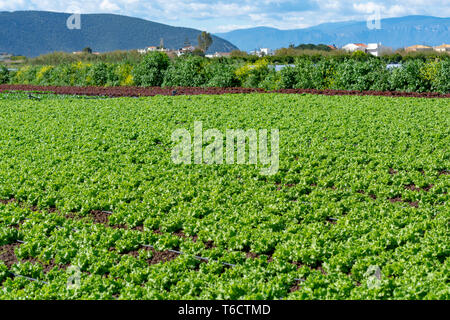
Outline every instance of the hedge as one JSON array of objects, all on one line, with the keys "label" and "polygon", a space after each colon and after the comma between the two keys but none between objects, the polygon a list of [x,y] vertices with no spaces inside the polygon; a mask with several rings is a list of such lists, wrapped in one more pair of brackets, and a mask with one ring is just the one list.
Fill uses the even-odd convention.
[{"label": "hedge", "polygon": [[9,72],[4,66],[0,66],[0,83],[49,85],[88,86],[129,86],[133,85],[142,86],[241,87],[263,88],[269,90],[285,88],[359,90],[426,92],[450,93],[450,59],[426,59],[420,58],[407,60],[400,68],[387,69],[388,60],[362,54],[350,56],[344,59],[322,58],[313,56],[295,58],[292,66],[288,66],[279,72],[272,69],[270,59],[266,58],[259,59],[254,62],[245,62],[232,59],[208,59],[197,56],[185,56],[170,60],[166,54],[158,52],[148,53],[138,64],[126,63],[107,63],[103,62],[92,64],[80,62],[53,66],[24,66],[16,72]]}]

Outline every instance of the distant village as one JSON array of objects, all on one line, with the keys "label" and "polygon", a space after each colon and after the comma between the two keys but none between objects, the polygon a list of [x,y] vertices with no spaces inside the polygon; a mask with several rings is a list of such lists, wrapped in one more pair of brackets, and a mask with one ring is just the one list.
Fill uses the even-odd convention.
[{"label": "distant village", "polygon": [[[349,52],[355,52],[360,51],[378,57],[384,54],[388,54],[393,52],[393,48],[384,46],[380,43],[370,43],[366,44],[362,43],[350,43],[339,48],[334,45],[328,45],[331,51],[340,49]],[[166,53],[169,55],[179,57],[188,53],[192,53],[198,48],[191,45],[187,45],[177,50],[164,48],[163,46],[151,46],[137,50],[139,53],[144,54],[157,51]],[[437,46],[415,45],[404,48],[405,52],[433,52],[443,53],[445,52],[450,53],[450,44],[444,44]],[[271,56],[275,55],[275,51],[269,48],[261,48],[248,52],[248,54],[258,56],[258,57]],[[213,54],[206,54],[205,57],[210,58],[230,57],[232,52],[217,52]],[[0,62],[8,62],[12,59],[13,55],[5,52],[0,52]],[[71,53],[75,54],[82,54],[84,51],[78,51]],[[95,55],[100,55],[100,52],[90,52]]]},{"label": "distant village", "polygon": [[[380,43],[370,43],[366,44],[360,43],[350,43],[340,48],[333,45],[327,45],[332,50],[341,49],[348,52],[352,52],[361,51],[372,55],[378,57],[384,54],[391,53],[393,52],[393,48],[384,46]],[[175,50],[171,50],[155,46],[150,46],[146,48],[137,50],[138,52],[143,54],[154,51],[160,51],[175,55],[179,57],[187,53],[191,53],[195,51],[196,47],[191,45]],[[443,45],[432,47],[433,46],[414,45],[403,49],[407,52],[429,52],[433,51],[442,53],[443,52],[450,52],[450,44],[441,44]],[[254,55],[260,57],[275,55],[275,51],[269,48],[260,48],[249,52],[250,55]],[[229,52],[217,52],[213,54],[207,54],[206,57],[209,58],[228,57],[232,54]]]}]

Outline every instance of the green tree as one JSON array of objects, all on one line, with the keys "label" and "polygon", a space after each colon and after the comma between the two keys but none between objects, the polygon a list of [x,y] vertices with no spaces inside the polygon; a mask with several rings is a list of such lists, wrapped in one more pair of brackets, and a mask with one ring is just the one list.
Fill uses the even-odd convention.
[{"label": "green tree", "polygon": [[170,65],[165,74],[163,86],[173,87],[177,86],[190,87],[200,87],[206,84],[207,79],[205,69],[205,59],[197,56],[191,55],[187,55],[182,57],[175,59]]},{"label": "green tree", "polygon": [[2,65],[0,65],[0,84],[4,84],[9,82],[10,78],[9,72],[6,66]]},{"label": "green tree", "polygon": [[205,31],[203,31],[198,37],[198,48],[205,52],[209,49],[213,42],[213,40],[211,34]]},{"label": "green tree", "polygon": [[139,64],[135,67],[133,71],[134,81],[137,85],[142,86],[160,86],[163,82],[164,78],[164,74],[170,63],[170,60],[166,53],[160,52],[152,52],[147,54]]},{"label": "green tree", "polygon": [[93,50],[89,47],[85,47],[82,51],[84,53],[92,54]]}]

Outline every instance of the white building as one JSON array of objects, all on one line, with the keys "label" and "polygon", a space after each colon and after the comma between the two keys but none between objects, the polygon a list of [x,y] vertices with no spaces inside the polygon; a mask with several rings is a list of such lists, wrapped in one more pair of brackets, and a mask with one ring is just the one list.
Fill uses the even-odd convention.
[{"label": "white building", "polygon": [[171,51],[171,50],[164,48],[162,48],[154,46],[150,46],[143,49],[138,49],[137,51],[142,54],[145,54],[151,52],[157,52],[155,51],[161,52],[165,52],[167,53]]},{"label": "white building", "polygon": [[350,43],[342,47],[342,49],[349,52],[354,52],[359,51],[372,54],[374,56],[378,57],[385,53],[392,51],[393,50],[389,47],[385,47],[380,43],[369,43],[368,45],[361,43]]},{"label": "white building", "polygon": [[370,43],[367,45],[366,52],[371,54],[374,56],[378,57],[385,53],[392,52],[392,50],[390,47],[386,47],[384,46],[380,43]]},{"label": "white building", "polygon": [[450,45],[448,44],[442,44],[442,45],[434,47],[434,50],[438,52],[450,52]]},{"label": "white building", "polygon": [[250,52],[251,55],[255,55],[259,57],[270,56],[274,55],[274,53],[271,49],[267,48],[260,48],[259,50],[255,50]]},{"label": "white building", "polygon": [[138,52],[142,54],[147,54],[145,53],[151,52],[158,51],[158,47],[154,46],[151,46],[147,47],[143,49],[138,49]]},{"label": "white building", "polygon": [[230,57],[231,55],[231,53],[229,52],[217,52],[213,54],[209,54],[205,55],[205,57],[209,58],[213,58]]},{"label": "white building", "polygon": [[350,52],[354,52],[359,51],[366,52],[367,46],[367,45],[360,43],[350,43],[342,47],[343,50]]},{"label": "white building", "polygon": [[196,49],[195,47],[191,45],[192,46],[186,46],[180,49],[175,52],[178,57],[183,55],[187,53],[192,53]]}]

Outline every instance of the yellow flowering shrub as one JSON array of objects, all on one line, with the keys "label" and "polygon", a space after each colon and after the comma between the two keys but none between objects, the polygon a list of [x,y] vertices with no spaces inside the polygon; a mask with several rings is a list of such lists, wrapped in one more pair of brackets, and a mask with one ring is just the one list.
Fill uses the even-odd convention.
[{"label": "yellow flowering shrub", "polygon": [[439,67],[439,62],[435,60],[431,61],[428,61],[428,62],[424,64],[420,70],[420,74],[422,78],[428,81],[432,82],[435,80],[438,73]]},{"label": "yellow flowering shrub", "polygon": [[254,63],[248,63],[243,66],[239,68],[235,71],[235,75],[242,85],[247,86],[254,86],[254,83],[259,82],[267,75],[269,62],[267,59],[263,58],[258,60]]}]

